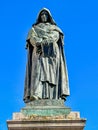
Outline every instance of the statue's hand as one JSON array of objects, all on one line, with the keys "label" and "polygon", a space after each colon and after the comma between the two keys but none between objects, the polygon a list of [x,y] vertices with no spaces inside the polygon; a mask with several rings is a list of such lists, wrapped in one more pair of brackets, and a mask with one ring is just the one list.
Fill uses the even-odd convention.
[{"label": "statue's hand", "polygon": [[48,39],[44,39],[42,42],[43,45],[48,45]]},{"label": "statue's hand", "polygon": [[42,48],[41,43],[37,42],[36,45],[36,53],[38,54],[42,54]]}]

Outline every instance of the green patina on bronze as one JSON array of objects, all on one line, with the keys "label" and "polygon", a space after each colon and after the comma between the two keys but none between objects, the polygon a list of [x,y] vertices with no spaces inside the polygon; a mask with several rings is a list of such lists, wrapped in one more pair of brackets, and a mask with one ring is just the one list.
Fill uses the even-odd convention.
[{"label": "green patina on bronze", "polygon": [[20,111],[26,116],[30,116],[34,115],[39,116],[54,116],[65,115],[65,116],[69,114],[71,110],[70,108],[64,106],[64,101],[62,100],[37,100],[30,103],[27,103],[26,106],[27,107],[25,107]]}]

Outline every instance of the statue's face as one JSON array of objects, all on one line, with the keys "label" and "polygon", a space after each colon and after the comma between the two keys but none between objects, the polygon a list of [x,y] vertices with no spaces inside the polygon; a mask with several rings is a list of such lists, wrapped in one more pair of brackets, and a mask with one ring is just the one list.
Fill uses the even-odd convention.
[{"label": "statue's face", "polygon": [[45,11],[44,10],[41,14],[41,20],[43,23],[47,22],[48,18],[48,13]]}]

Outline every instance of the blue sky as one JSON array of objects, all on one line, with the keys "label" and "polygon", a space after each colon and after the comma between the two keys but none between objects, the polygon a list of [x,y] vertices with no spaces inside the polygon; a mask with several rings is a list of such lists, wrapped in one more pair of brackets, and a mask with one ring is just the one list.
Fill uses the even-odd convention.
[{"label": "blue sky", "polygon": [[69,76],[69,80],[71,95],[67,98],[66,105],[67,106],[71,107],[72,111],[79,111],[81,115],[81,118],[87,118],[85,130],[98,130],[98,119],[97,115],[98,111],[98,57],[98,4],[97,0],[38,0],[20,0],[15,1],[11,0],[1,0],[0,3],[0,62],[0,119],[0,130],[7,130],[6,120],[12,119],[12,112],[19,112],[24,105],[22,98],[23,98],[24,82],[26,62],[27,58],[26,59],[25,41],[27,33],[31,26],[35,21],[39,10],[44,7],[50,9],[51,13],[57,24],[61,28],[64,33],[65,37],[64,42],[65,40],[65,45],[64,45],[66,57]]}]

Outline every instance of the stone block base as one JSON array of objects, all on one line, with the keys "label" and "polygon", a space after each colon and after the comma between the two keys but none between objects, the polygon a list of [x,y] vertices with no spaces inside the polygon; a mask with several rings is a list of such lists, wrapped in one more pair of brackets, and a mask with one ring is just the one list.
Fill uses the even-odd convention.
[{"label": "stone block base", "polygon": [[40,118],[42,117],[36,117],[36,116],[33,118],[24,118],[24,115],[21,113],[14,113],[13,116],[13,120],[8,120],[7,122],[8,126],[8,130],[83,130],[85,125],[86,120],[85,119],[81,119],[79,113],[80,112],[69,112],[71,113],[66,116],[67,117],[61,116],[56,116],[48,118],[44,117]]},{"label": "stone block base", "polygon": [[8,129],[9,130],[83,130],[85,125],[86,120],[85,119],[81,119],[80,116],[79,112],[71,112],[71,109],[67,107],[64,106],[64,101],[62,100],[37,100],[29,103],[27,103],[25,107],[21,109],[21,112],[15,113],[13,113],[13,119],[7,121]]}]

